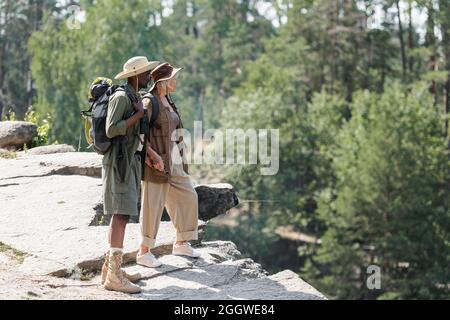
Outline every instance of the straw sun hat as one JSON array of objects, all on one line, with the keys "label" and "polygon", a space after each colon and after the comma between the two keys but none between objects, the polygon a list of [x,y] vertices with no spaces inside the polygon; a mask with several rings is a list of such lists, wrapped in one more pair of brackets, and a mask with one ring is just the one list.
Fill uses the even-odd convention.
[{"label": "straw sun hat", "polygon": [[130,59],[123,65],[123,71],[119,73],[115,76],[115,79],[124,79],[141,74],[154,68],[158,66],[159,61],[148,61],[147,57],[142,56],[138,56]]},{"label": "straw sun hat", "polygon": [[176,75],[179,71],[183,69],[184,68],[175,68],[168,63],[163,63],[154,68],[151,74],[154,82],[149,91],[150,92],[154,89],[157,84],[158,83],[164,81],[169,80],[176,76]]}]

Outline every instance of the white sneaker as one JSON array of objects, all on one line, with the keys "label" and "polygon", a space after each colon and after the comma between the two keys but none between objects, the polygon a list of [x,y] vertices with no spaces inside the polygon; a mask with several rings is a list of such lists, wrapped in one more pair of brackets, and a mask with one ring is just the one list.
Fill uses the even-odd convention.
[{"label": "white sneaker", "polygon": [[140,265],[151,268],[156,268],[162,265],[162,263],[150,252],[148,252],[142,255],[137,254],[136,258],[136,262],[139,266]]},{"label": "white sneaker", "polygon": [[173,247],[173,251],[172,253],[173,255],[182,256],[187,256],[195,258],[197,258],[201,256],[201,253],[198,251],[192,248],[190,244],[186,242],[183,244],[178,244],[174,243]]}]

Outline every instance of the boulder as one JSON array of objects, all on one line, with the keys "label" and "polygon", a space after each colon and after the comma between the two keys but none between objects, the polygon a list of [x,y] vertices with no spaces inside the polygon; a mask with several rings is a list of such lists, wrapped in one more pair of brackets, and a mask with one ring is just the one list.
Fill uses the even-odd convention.
[{"label": "boulder", "polygon": [[0,148],[17,147],[21,147],[25,144],[30,145],[34,137],[36,137],[38,133],[37,130],[37,126],[33,123],[21,121],[4,121],[0,123]]},{"label": "boulder", "polygon": [[62,144],[58,144],[60,145],[52,145],[36,147],[23,152],[24,154],[29,155],[37,155],[50,154],[61,153],[74,152],[76,151],[74,147],[70,145]]},{"label": "boulder", "polygon": [[[225,214],[229,210],[239,204],[239,201],[234,189],[230,184],[223,183],[219,184],[205,184],[194,186],[198,196],[198,200],[199,220],[208,221],[220,215]],[[165,209],[162,217],[162,221],[170,221],[170,217]]]},{"label": "boulder", "polygon": [[228,210],[238,205],[239,201],[234,189],[230,184],[223,183],[221,184],[199,185],[195,187],[195,189],[198,195],[199,205],[199,218],[204,221],[207,221],[219,215],[225,214]]}]

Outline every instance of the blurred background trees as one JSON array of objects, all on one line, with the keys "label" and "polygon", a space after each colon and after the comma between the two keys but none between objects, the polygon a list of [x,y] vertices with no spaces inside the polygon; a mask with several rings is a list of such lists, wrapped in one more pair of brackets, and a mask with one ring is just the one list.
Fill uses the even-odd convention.
[{"label": "blurred background trees", "polygon": [[[32,104],[33,117],[50,118],[49,143],[57,141],[71,144],[86,152],[79,112],[85,108],[89,84],[97,76],[113,77],[129,57],[139,55],[185,67],[175,99],[180,107],[186,127],[192,130],[194,120],[203,121],[203,128],[280,128],[280,170],[276,176],[261,176],[259,166],[194,166],[194,174],[200,178],[215,176],[234,185],[242,202],[237,213],[228,219],[220,219],[208,229],[208,237],[232,240],[246,254],[272,272],[289,267],[330,297],[362,299],[449,298],[450,232],[449,114],[450,92],[450,2],[446,0],[223,0],[140,0],[20,1],[0,0],[0,116],[4,119],[12,117],[23,119]],[[366,285],[367,269],[371,264],[381,267],[381,290],[369,290]]]}]

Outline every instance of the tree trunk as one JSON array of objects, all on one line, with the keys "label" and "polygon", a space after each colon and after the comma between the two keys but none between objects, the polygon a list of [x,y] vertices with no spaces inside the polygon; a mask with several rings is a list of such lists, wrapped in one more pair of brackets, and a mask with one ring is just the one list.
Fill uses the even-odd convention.
[{"label": "tree trunk", "polygon": [[403,75],[404,81],[406,78],[407,63],[406,58],[405,45],[403,35],[403,28],[399,3],[399,0],[396,0],[395,2],[397,10],[398,23],[399,31],[399,37],[401,49],[401,55],[403,71]]},{"label": "tree trunk", "polygon": [[3,21],[4,25],[0,25],[0,37],[1,35],[0,42],[1,46],[0,47],[0,121],[2,118],[3,112],[6,105],[5,103],[6,99],[5,81],[6,67],[6,51],[8,39],[7,30],[8,25],[9,21],[10,1],[6,0],[5,3],[3,12],[0,12],[0,21]]},{"label": "tree trunk", "polygon": [[[426,5],[428,15],[427,20],[427,29],[425,39],[425,44],[427,48],[431,48],[432,52],[428,62],[427,67],[429,71],[436,71],[437,65],[436,61],[437,59],[437,52],[435,30],[434,32],[435,26],[435,12],[432,1]],[[437,83],[433,80],[430,87],[430,91],[434,96],[434,105],[436,106],[438,102],[438,96]]]},{"label": "tree trunk", "polygon": [[[411,53],[414,46],[414,37],[413,30],[414,32],[412,21],[412,0],[409,0],[408,14],[409,18],[409,24],[408,32],[409,34],[408,39],[409,49]],[[414,60],[412,56],[410,55],[408,62],[409,62],[409,72],[412,73],[413,69]]]},{"label": "tree trunk", "polygon": [[197,22],[197,16],[196,18],[197,10],[198,10],[196,4],[197,3],[193,0],[192,3],[193,15],[192,19],[193,29],[194,38],[197,39],[199,38],[199,34]]},{"label": "tree trunk", "polygon": [[[199,113],[199,122],[200,120],[202,124],[204,124],[204,102],[205,92],[205,88],[202,88],[199,95],[198,99]],[[205,128],[204,125],[202,125],[202,136],[203,136]]]},{"label": "tree trunk", "polygon": [[[445,64],[445,68],[448,74],[446,82],[444,88],[444,105],[445,127],[445,133],[448,139],[449,137],[449,124],[450,102],[450,17],[448,14],[450,7],[448,0],[440,0],[439,5],[441,22],[442,42],[442,46],[444,57]],[[449,140],[449,149],[450,147],[450,138]]]},{"label": "tree trunk", "polygon": [[[445,84],[445,89],[444,104],[445,128],[445,133],[448,139],[449,138],[450,140],[449,128],[449,123],[450,103],[450,73]],[[450,148],[450,141],[449,142],[449,150]]]},{"label": "tree trunk", "polygon": [[[337,61],[338,57],[337,46],[337,34],[338,33],[334,32],[331,37],[331,43],[332,57],[331,66],[330,66],[332,71],[330,75],[330,92],[333,92],[334,86],[335,78],[337,78],[338,72],[338,68]],[[329,13],[331,25],[330,26],[331,29],[335,29],[339,22],[339,4],[337,0],[330,5],[330,11]]]},{"label": "tree trunk", "polygon": [[[30,37],[34,31],[35,33],[39,29],[42,18],[43,12],[43,5],[44,7],[43,1],[35,1],[32,6],[33,6],[32,10],[30,9],[32,16],[28,17],[29,20],[31,20],[30,26],[32,26],[31,32],[26,36]],[[26,103],[27,107],[31,106],[33,102],[33,90],[34,92],[33,81],[31,71],[31,56],[28,56],[26,70],[26,94]]]}]

